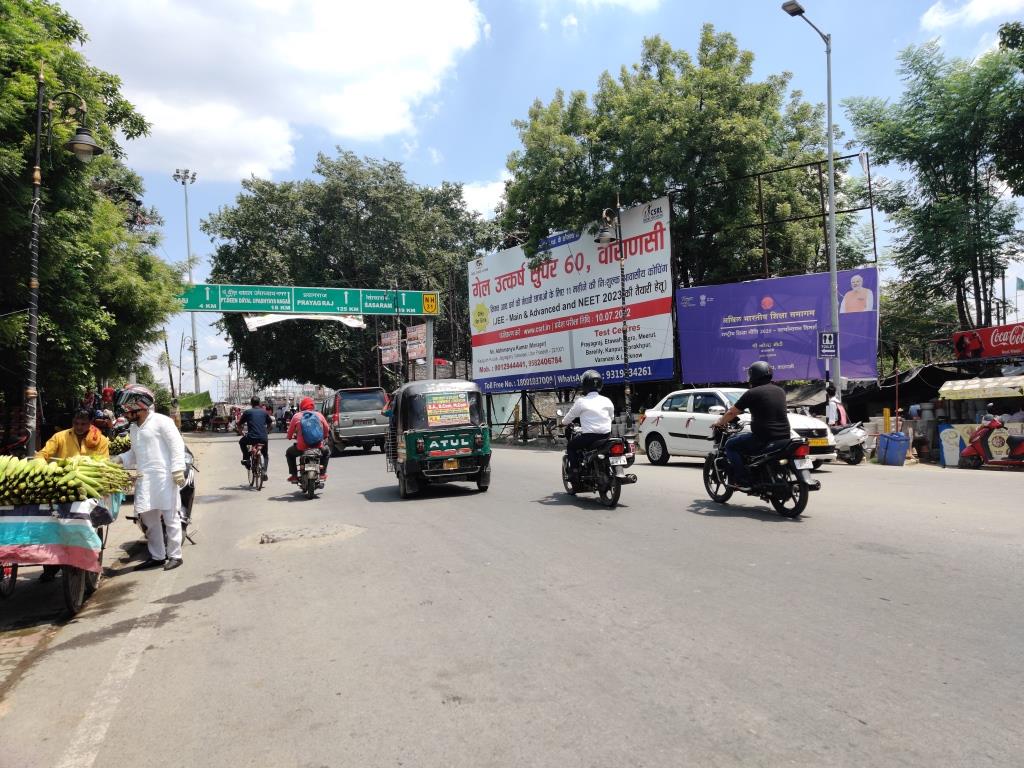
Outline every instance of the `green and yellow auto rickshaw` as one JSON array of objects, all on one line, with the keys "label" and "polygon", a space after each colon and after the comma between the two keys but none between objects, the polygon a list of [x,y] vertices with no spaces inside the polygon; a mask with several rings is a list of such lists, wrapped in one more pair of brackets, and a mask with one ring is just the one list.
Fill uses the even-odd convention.
[{"label": "green and yellow auto rickshaw", "polygon": [[400,387],[393,395],[386,412],[390,417],[386,449],[388,468],[397,475],[400,497],[408,498],[426,485],[453,482],[475,482],[479,491],[486,491],[490,483],[491,445],[483,395],[475,383],[457,379],[442,379],[411,382]]}]

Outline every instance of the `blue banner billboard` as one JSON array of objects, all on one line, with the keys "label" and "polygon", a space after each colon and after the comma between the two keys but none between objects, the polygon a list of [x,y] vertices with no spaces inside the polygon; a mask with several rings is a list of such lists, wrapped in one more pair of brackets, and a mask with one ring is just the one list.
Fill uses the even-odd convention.
[{"label": "blue banner billboard", "polygon": [[[774,366],[776,380],[823,379],[826,361],[818,358],[818,332],[830,329],[829,273],[813,274],[677,290],[675,295],[682,380],[689,383],[745,381],[747,366],[760,359]],[[875,379],[877,375],[878,319],[878,275],[875,267],[838,272],[838,299],[840,303],[839,344],[842,377],[850,379]]]}]

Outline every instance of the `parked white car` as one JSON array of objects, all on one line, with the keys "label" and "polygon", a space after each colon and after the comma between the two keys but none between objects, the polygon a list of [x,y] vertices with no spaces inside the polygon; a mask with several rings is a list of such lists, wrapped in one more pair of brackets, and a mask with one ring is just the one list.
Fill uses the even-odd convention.
[{"label": "parked white car", "polygon": [[[668,395],[654,407],[646,410],[642,417],[637,439],[639,445],[643,447],[651,464],[666,464],[671,456],[704,458],[712,448],[712,426],[725,411],[734,404],[746,390],[739,388],[712,388],[674,391]],[[825,422],[813,417],[790,412],[788,416],[793,436],[808,439],[810,452],[815,467],[836,460],[835,438]],[[749,414],[740,414],[740,423],[749,423]]]}]

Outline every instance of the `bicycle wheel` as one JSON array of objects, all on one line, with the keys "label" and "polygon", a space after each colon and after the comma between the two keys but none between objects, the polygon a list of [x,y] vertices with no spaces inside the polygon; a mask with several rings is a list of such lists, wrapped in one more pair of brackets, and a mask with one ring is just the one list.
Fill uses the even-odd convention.
[{"label": "bicycle wheel", "polygon": [[255,478],[255,487],[257,491],[261,490],[263,486],[263,478],[264,472],[262,452],[257,452],[251,463],[253,467],[253,471]]}]

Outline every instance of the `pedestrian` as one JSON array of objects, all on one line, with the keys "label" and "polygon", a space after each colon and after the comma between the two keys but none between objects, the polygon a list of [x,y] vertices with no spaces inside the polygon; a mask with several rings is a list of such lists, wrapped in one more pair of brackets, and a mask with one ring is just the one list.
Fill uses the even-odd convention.
[{"label": "pedestrian", "polygon": [[830,381],[826,388],[827,397],[826,412],[826,422],[829,426],[834,428],[846,426],[849,422],[845,408],[839,400],[835,386]]},{"label": "pedestrian", "polygon": [[180,490],[185,484],[185,460],[183,439],[169,417],[153,412],[155,398],[149,389],[136,383],[119,392],[117,406],[124,410],[130,424],[131,450],[114,457],[114,461],[137,470],[134,506],[146,527],[149,558],[140,568],[150,568],[162,565],[166,571],[182,565],[182,530],[179,516]]}]

